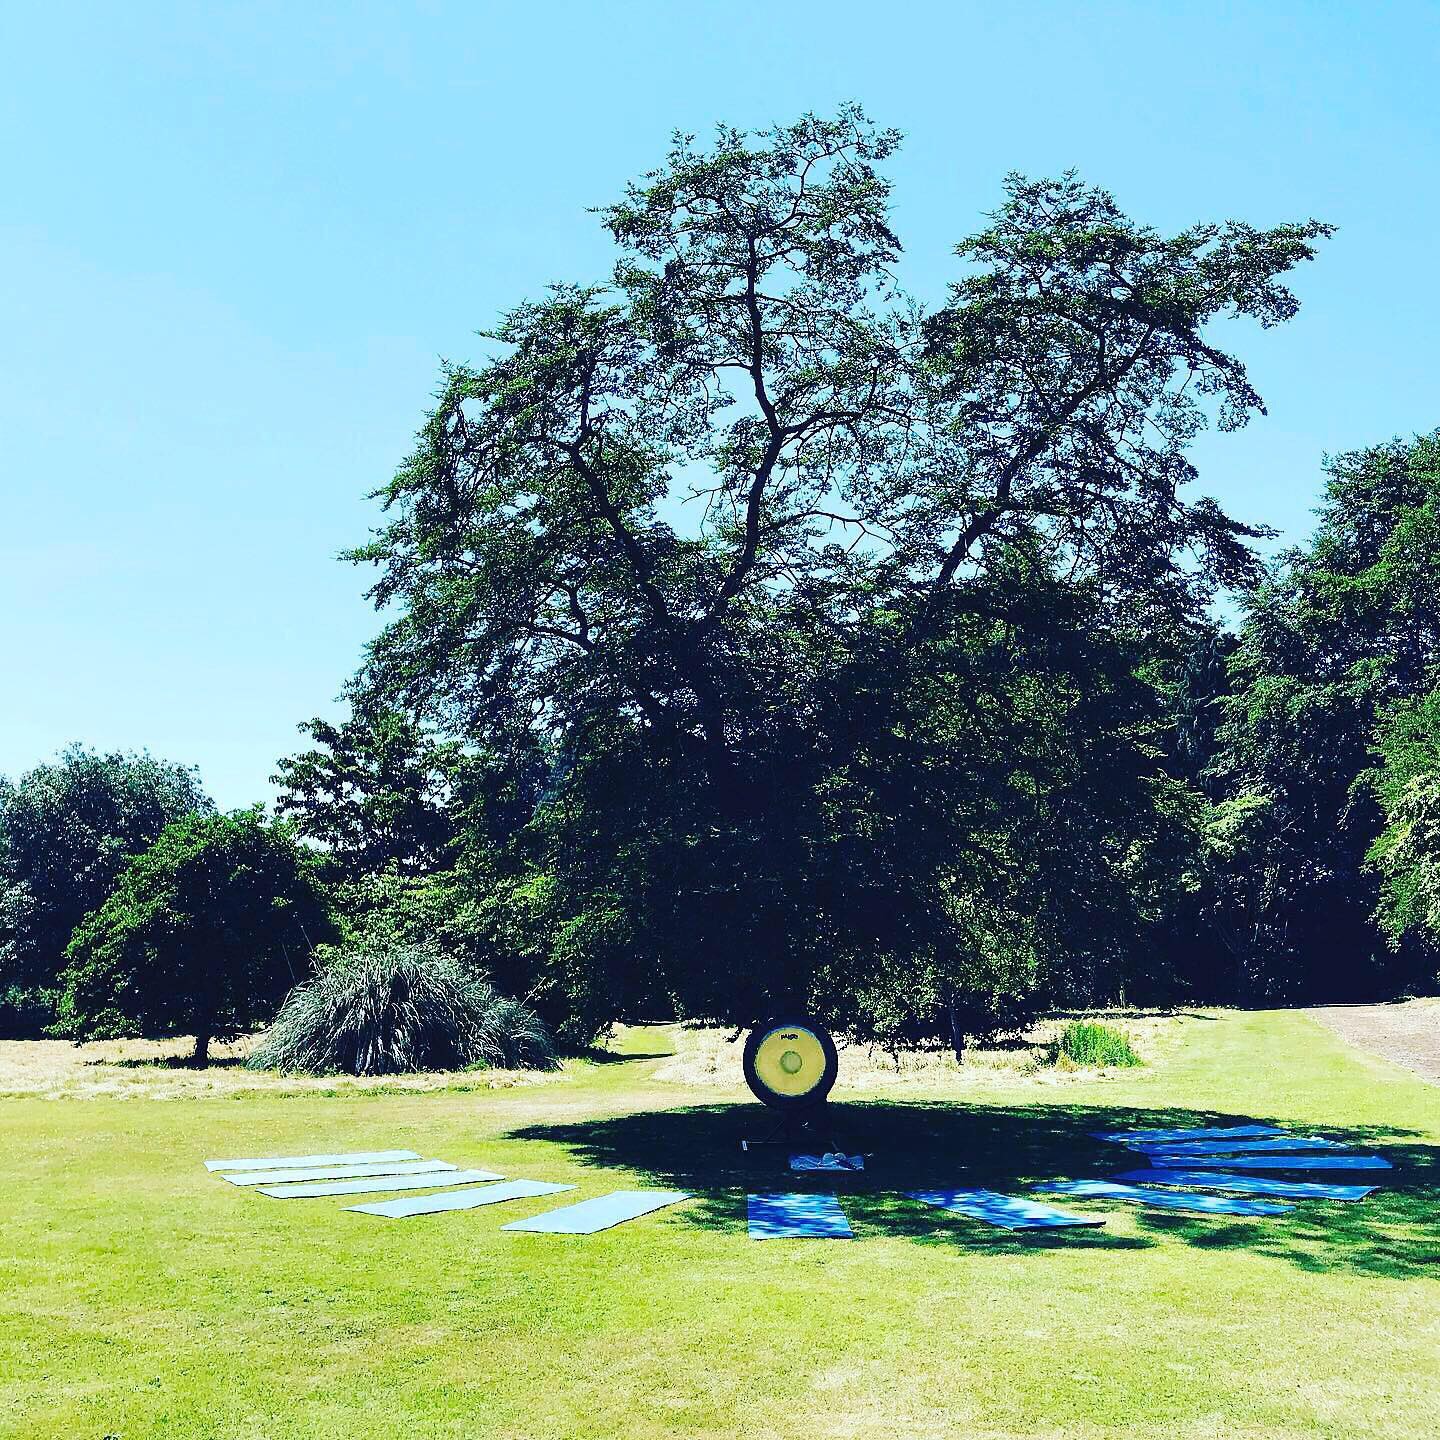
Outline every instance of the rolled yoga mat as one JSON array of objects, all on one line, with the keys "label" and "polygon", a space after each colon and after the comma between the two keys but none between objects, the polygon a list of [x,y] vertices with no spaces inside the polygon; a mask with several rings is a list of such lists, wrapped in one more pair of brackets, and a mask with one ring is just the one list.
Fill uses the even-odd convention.
[{"label": "rolled yoga mat", "polygon": [[1353,1201],[1362,1199],[1377,1187],[1333,1184],[1320,1182],[1288,1181],[1202,1170],[1181,1170],[1149,1169],[1128,1172],[1115,1177],[1117,1181],[1138,1184],[1167,1185],[1224,1190],[1237,1193],[1267,1195],[1282,1197]]},{"label": "rolled yoga mat", "polygon": [[454,1170],[443,1172],[429,1172],[415,1175],[386,1177],[382,1176],[310,1184],[300,1183],[258,1187],[258,1193],[275,1198],[307,1198],[417,1189],[434,1189],[445,1186],[493,1181],[505,1178],[498,1174],[482,1170]]},{"label": "rolled yoga mat", "polygon": [[589,1234],[604,1230],[691,1198],[687,1192],[663,1190],[622,1190],[504,1225],[503,1230],[567,1234]]},{"label": "rolled yoga mat", "polygon": [[751,1238],[762,1240],[774,1238],[852,1238],[852,1231],[836,1196],[830,1195],[792,1192],[775,1194],[752,1194],[747,1196],[748,1231]]},{"label": "rolled yoga mat", "polygon": [[206,1169],[211,1171],[228,1170],[256,1170],[415,1160],[422,1158],[417,1152],[406,1150],[318,1154],[291,1156],[254,1157],[233,1159],[211,1159],[204,1162]]},{"label": "rolled yoga mat", "polygon": [[1146,1204],[1154,1208],[1187,1211],[1210,1214],[1245,1215],[1275,1215],[1290,1212],[1294,1206],[1262,1201],[1249,1201],[1220,1196],[1171,1192],[1104,1181],[1082,1180],[1043,1183],[1031,1187],[1038,1191]]},{"label": "rolled yoga mat", "polygon": [[529,1180],[510,1180],[466,1190],[406,1197],[345,1207],[347,1210],[391,1218],[403,1218],[448,1211],[467,1210],[513,1200],[541,1196],[573,1190],[576,1186]]},{"label": "rolled yoga mat", "polygon": [[1104,1224],[1103,1219],[1076,1216],[1022,1197],[1014,1197],[983,1189],[905,1191],[910,1198],[932,1206],[952,1211],[1010,1230],[1071,1227],[1097,1227]]}]

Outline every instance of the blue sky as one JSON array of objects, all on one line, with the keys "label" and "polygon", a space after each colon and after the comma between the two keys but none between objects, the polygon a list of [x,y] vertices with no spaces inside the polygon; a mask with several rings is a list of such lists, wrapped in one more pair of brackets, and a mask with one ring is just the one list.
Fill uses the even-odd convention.
[{"label": "blue sky", "polygon": [[222,806],[266,799],[275,758],[297,747],[296,722],[330,710],[376,621],[363,598],[365,575],[332,558],[376,520],[367,496],[402,457],[433,389],[439,357],[475,357],[474,330],[551,281],[603,279],[611,255],[589,207],[659,160],[671,129],[763,125],[854,98],[909,138],[893,165],[908,287],[934,299],[955,271],[950,249],[997,201],[1004,172],[1077,169],[1157,227],[1233,217],[1264,224],[1316,215],[1342,228],[1297,284],[1306,308],[1280,332],[1230,332],[1271,408],[1245,432],[1202,441],[1202,486],[1238,514],[1304,536],[1325,454],[1440,425],[1434,349],[1439,330],[1440,4],[857,4],[796,0],[768,8],[705,3],[164,5],[13,4],[0,13],[0,756],[0,773],[15,774],[75,739],[193,762]]}]

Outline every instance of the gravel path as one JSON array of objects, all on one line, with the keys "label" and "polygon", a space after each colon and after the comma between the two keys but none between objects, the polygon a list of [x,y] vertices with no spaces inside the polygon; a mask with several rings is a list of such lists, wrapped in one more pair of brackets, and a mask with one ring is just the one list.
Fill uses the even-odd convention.
[{"label": "gravel path", "polygon": [[1356,1047],[1409,1069],[1434,1083],[1440,1083],[1440,998],[1426,998],[1383,1004],[1312,1007],[1308,1013]]}]

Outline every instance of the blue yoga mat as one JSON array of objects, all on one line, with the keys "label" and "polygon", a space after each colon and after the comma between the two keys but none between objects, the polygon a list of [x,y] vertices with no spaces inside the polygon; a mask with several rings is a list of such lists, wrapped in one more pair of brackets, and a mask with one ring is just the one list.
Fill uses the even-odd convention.
[{"label": "blue yoga mat", "polygon": [[294,1156],[276,1156],[205,1160],[206,1170],[256,1170],[341,1165],[346,1164],[420,1160],[419,1153],[409,1150],[331,1153]]},{"label": "blue yoga mat", "polygon": [[1293,1206],[1263,1201],[1243,1200],[1220,1196],[1170,1192],[1105,1181],[1082,1180],[1043,1183],[1032,1187],[1038,1191],[1142,1203],[1155,1208],[1198,1212],[1208,1214],[1253,1215],[1273,1215],[1289,1212]]},{"label": "blue yoga mat", "polygon": [[1288,1197],[1353,1201],[1362,1199],[1377,1187],[1371,1186],[1333,1184],[1318,1182],[1272,1180],[1253,1176],[1231,1175],[1216,1171],[1148,1169],[1128,1172],[1115,1177],[1119,1182],[1182,1186],[1206,1189],[1218,1189],[1241,1193]]},{"label": "blue yoga mat", "polygon": [[1106,1132],[1092,1132],[1093,1138],[1126,1143],[1133,1141],[1184,1141],[1229,1138],[1241,1138],[1284,1134],[1280,1126],[1254,1124],[1230,1127],[1218,1127],[1179,1129],[1126,1130]]},{"label": "blue yoga mat", "polygon": [[598,1232],[691,1198],[687,1192],[663,1190],[622,1190],[501,1226],[503,1230],[571,1234],[588,1234]]},{"label": "blue yoga mat", "polygon": [[530,1180],[510,1180],[459,1191],[449,1191],[418,1196],[403,1196],[396,1199],[345,1207],[353,1211],[392,1218],[402,1218],[448,1211],[466,1210],[518,1199],[535,1197],[573,1190],[576,1186]]},{"label": "blue yoga mat", "polygon": [[793,1192],[776,1194],[752,1194],[747,1196],[749,1237],[756,1239],[807,1237],[851,1238],[852,1231],[836,1196]]},{"label": "blue yoga mat", "polygon": [[[1356,1155],[1308,1154],[1289,1155],[1207,1156],[1205,1162],[1208,1166],[1229,1169],[1271,1169],[1294,1170],[1340,1169],[1374,1170],[1394,1168],[1387,1160],[1375,1155]],[[1193,1167],[1196,1156],[1167,1153],[1147,1156],[1152,1166],[1170,1169]]]},{"label": "blue yoga mat", "polygon": [[[238,1172],[222,1175],[223,1179],[239,1187],[318,1180],[336,1180],[455,1171],[462,1167],[451,1163],[435,1160],[413,1160],[305,1169],[282,1169]],[[442,1177],[434,1183],[446,1183]]]},{"label": "blue yoga mat", "polygon": [[909,1197],[935,1207],[951,1210],[1005,1229],[1027,1229],[1073,1227],[1094,1227],[1104,1225],[1104,1220],[1072,1215],[1047,1205],[1020,1197],[1014,1197],[983,1189],[907,1191]]},{"label": "blue yoga mat", "polygon": [[258,1193],[275,1198],[307,1198],[417,1189],[434,1189],[447,1186],[499,1180],[502,1176],[496,1173],[482,1170],[451,1170],[400,1176],[381,1176],[316,1183],[297,1183],[259,1187]]},{"label": "blue yoga mat", "polygon": [[1196,1142],[1184,1144],[1172,1141],[1131,1142],[1127,1147],[1147,1154],[1164,1153],[1205,1157],[1220,1154],[1345,1150],[1351,1148],[1340,1142],[1314,1137],[1297,1136],[1292,1138],[1275,1138]]}]

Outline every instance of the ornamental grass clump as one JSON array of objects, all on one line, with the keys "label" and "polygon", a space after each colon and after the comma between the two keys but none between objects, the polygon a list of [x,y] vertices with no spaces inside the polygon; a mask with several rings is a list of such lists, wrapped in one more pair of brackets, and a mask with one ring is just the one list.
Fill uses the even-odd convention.
[{"label": "ornamental grass clump", "polygon": [[1057,1064],[1062,1056],[1075,1066],[1092,1067],[1133,1067],[1143,1063],[1124,1034],[1111,1026],[1096,1022],[1072,1021],[1066,1025],[1054,1045],[1055,1053],[1053,1059]]},{"label": "ornamental grass clump", "polygon": [[273,1025],[246,1063],[252,1068],[323,1074],[377,1075],[483,1067],[551,1069],[558,1063],[553,1042],[540,1018],[526,1006],[505,996],[454,958],[430,946],[393,943],[337,950],[315,976],[288,995]]}]

